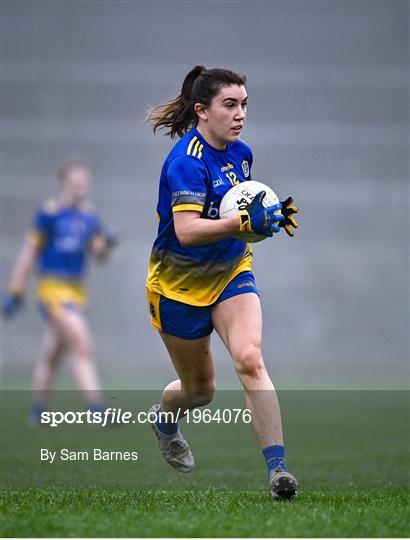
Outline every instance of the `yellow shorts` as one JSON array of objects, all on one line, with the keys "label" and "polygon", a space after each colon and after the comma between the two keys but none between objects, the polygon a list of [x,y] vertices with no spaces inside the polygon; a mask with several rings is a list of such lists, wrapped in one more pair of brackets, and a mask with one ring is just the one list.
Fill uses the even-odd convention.
[{"label": "yellow shorts", "polygon": [[62,308],[67,308],[84,310],[87,305],[87,296],[83,283],[76,281],[70,281],[52,277],[40,278],[37,288],[37,295],[40,306],[43,312],[59,310]]}]

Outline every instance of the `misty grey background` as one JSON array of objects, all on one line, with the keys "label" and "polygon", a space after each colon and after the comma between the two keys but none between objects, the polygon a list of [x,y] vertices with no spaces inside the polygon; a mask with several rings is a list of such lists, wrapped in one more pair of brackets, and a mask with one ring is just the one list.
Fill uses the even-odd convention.
[{"label": "misty grey background", "polygon": [[[106,223],[121,230],[122,243],[108,265],[91,268],[89,283],[91,303],[90,318],[96,341],[96,354],[105,384],[142,388],[167,382],[174,373],[158,336],[150,327],[145,302],[145,280],[149,254],[156,230],[155,208],[160,167],[173,142],[162,136],[154,136],[143,120],[147,107],[176,96],[186,72],[195,64],[229,67],[247,75],[249,99],[248,124],[243,136],[254,151],[253,177],[270,185],[283,198],[292,193],[301,209],[301,227],[293,240],[282,234],[255,246],[254,269],[261,292],[264,315],[264,354],[276,386],[376,386],[407,385],[409,352],[408,269],[408,149],[409,3],[404,1],[308,2],[240,2],[2,1],[2,286],[3,290],[35,207],[56,190],[56,168],[70,156],[90,159],[96,171],[94,198]],[[28,381],[39,348],[42,323],[36,311],[33,276],[30,282],[25,312],[2,328],[2,360],[6,381]],[[236,384],[228,354],[214,335],[214,348],[220,385]],[[62,380],[68,380],[68,366]]]}]

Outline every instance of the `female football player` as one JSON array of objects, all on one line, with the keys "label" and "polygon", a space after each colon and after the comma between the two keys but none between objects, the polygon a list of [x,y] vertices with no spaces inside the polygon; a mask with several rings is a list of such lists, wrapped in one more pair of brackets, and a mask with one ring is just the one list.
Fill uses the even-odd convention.
[{"label": "female football player", "polygon": [[[298,225],[293,215],[297,210],[291,197],[281,204],[266,208],[262,204],[265,192],[258,193],[250,205],[237,216],[219,220],[218,211],[221,199],[232,186],[250,179],[252,160],[251,148],[240,139],[246,116],[247,96],[244,77],[225,69],[208,69],[198,65],[186,75],[179,97],[148,111],[148,119],[156,130],[166,127],[171,138],[180,137],[165,161],[161,173],[157,210],[159,221],[158,234],[151,252],[147,282],[147,296],[152,325],[158,330],[179,377],[163,390],[161,403],[152,407],[158,419],[153,428],[158,438],[163,455],[170,465],[182,472],[190,472],[194,466],[193,456],[175,420],[178,409],[185,411],[207,404],[214,398],[215,376],[209,336],[215,328],[228,350],[245,393],[247,405],[251,411],[253,428],[260,443],[267,464],[270,489],[274,499],[292,498],[299,488],[296,478],[286,470],[280,411],[276,393],[265,367],[261,351],[262,321],[259,294],[251,268],[252,253],[241,237],[242,232],[254,232],[270,237],[283,227],[290,236]],[[273,214],[278,208],[283,212],[277,227],[278,216]]]},{"label": "female football player", "polygon": [[87,198],[91,179],[91,170],[87,164],[79,161],[72,161],[63,165],[59,171],[59,192],[56,198],[47,200],[36,214],[12,273],[8,295],[3,302],[3,315],[9,319],[22,307],[25,285],[31,268],[37,261],[39,277],[37,292],[39,304],[46,323],[41,354],[33,373],[34,403],[30,418],[33,423],[39,424],[42,411],[46,410],[48,397],[64,352],[68,350],[72,353],[74,374],[78,386],[84,394],[88,407],[94,411],[102,410],[100,384],[93,358],[90,330],[85,314],[86,296],[83,280],[89,252],[99,260],[104,260],[115,243],[115,236],[103,227]]}]

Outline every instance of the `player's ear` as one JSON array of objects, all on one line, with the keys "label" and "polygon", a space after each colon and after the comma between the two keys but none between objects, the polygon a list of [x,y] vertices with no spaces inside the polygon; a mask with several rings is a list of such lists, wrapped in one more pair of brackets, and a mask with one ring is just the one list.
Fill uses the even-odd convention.
[{"label": "player's ear", "polygon": [[207,110],[203,104],[199,103],[195,103],[194,108],[195,111],[199,118],[205,121],[208,119]]}]

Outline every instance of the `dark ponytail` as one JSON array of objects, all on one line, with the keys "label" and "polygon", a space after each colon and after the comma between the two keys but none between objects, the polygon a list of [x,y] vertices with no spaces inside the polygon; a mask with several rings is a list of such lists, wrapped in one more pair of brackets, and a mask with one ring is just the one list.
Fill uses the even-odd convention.
[{"label": "dark ponytail", "polygon": [[238,85],[245,85],[246,81],[246,77],[226,69],[217,68],[208,70],[202,65],[197,65],[187,74],[183,82],[181,92],[179,96],[161,105],[154,107],[148,111],[147,117],[147,121],[153,125],[154,134],[158,129],[169,128],[169,131],[165,133],[173,138],[177,136],[181,137],[198,123],[198,118],[194,109],[194,104],[199,103],[208,106],[221,87],[235,84]]}]

